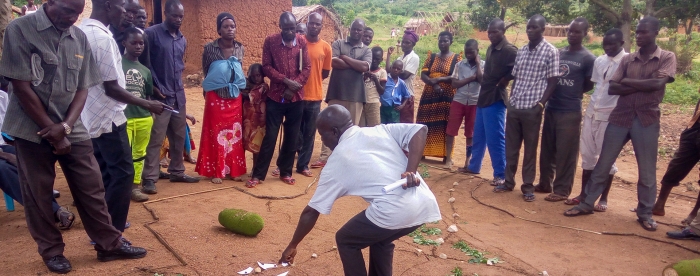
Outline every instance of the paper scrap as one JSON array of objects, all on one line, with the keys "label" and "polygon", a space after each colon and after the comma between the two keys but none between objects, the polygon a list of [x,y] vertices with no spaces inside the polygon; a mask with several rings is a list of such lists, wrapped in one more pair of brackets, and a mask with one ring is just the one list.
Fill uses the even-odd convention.
[{"label": "paper scrap", "polygon": [[[382,188],[382,190],[384,193],[388,193],[400,187],[402,187],[402,185],[406,184],[407,180],[406,178],[402,179],[401,179],[391,184],[387,185]],[[427,185],[423,179],[420,175],[421,174],[416,173],[415,175],[418,179],[420,181],[421,185]]]},{"label": "paper scrap", "polygon": [[289,263],[284,262],[283,261],[282,266],[285,267],[289,266]]},{"label": "paper scrap", "polygon": [[240,275],[247,275],[251,273],[254,269],[252,267],[248,267],[247,269],[237,272]]},{"label": "paper scrap", "polygon": [[289,271],[276,275],[279,276],[288,276],[286,275],[290,272]]},{"label": "paper scrap", "polygon": [[257,262],[258,266],[263,269],[266,270],[270,268],[274,268],[278,266],[275,264],[270,264],[266,263],[264,264],[260,262]]}]

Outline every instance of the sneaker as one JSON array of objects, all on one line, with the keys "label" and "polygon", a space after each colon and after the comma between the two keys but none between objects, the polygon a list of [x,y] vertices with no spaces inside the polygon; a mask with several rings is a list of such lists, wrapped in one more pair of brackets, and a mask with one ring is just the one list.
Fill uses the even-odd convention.
[{"label": "sneaker", "polygon": [[504,178],[496,177],[492,180],[491,186],[497,186],[504,185],[505,181],[505,179]]},{"label": "sneaker", "polygon": [[131,195],[131,199],[136,202],[144,202],[149,200],[149,197],[145,194],[139,189],[137,188],[138,189],[133,189]]},{"label": "sneaker", "polygon": [[177,176],[173,175],[170,176],[170,182],[189,183],[196,183],[200,181],[200,178],[198,177],[194,177],[186,175],[182,174],[184,175]]},{"label": "sneaker", "polygon": [[693,232],[690,228],[687,227],[680,231],[671,231],[666,233],[669,238],[683,240],[693,240],[700,241],[700,236]]},{"label": "sneaker", "polygon": [[149,180],[145,179],[142,182],[142,187],[141,189],[143,193],[148,194],[157,194],[157,191],[155,183],[153,180]]},{"label": "sneaker", "polygon": [[97,259],[102,262],[111,261],[121,259],[137,259],[145,257],[147,253],[146,249],[138,247],[133,247],[128,243],[122,242],[122,246],[113,250],[109,251],[97,250]]}]

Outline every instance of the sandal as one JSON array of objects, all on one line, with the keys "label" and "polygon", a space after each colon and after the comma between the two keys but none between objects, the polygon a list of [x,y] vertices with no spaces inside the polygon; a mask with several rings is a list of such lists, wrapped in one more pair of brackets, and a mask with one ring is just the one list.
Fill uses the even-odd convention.
[{"label": "sandal", "polygon": [[532,193],[525,193],[524,195],[523,193],[523,198],[525,202],[531,202],[535,201],[535,195]]},{"label": "sandal", "polygon": [[310,163],[310,168],[322,168],[326,165],[326,161],[322,161],[320,160],[315,162],[311,164]]},{"label": "sandal", "polygon": [[567,200],[567,197],[565,196],[560,195],[553,193],[552,193],[545,197],[545,200],[551,202],[555,202]]},{"label": "sandal", "polygon": [[248,188],[255,188],[259,183],[260,185],[260,181],[256,179],[254,180],[255,179],[250,179],[250,181],[249,179],[245,185]]},{"label": "sandal", "polygon": [[542,185],[540,184],[538,184],[534,186],[534,192],[539,193],[552,193],[552,190],[550,189],[544,189]]},{"label": "sandal", "polygon": [[506,187],[508,186],[502,185],[498,185],[500,186],[496,186],[493,190],[494,193],[500,193],[513,191],[513,189]]},{"label": "sandal", "polygon": [[652,219],[651,218],[644,220],[640,218],[637,221],[645,230],[653,232],[657,230],[658,224]]},{"label": "sandal", "polygon": [[599,203],[594,206],[594,211],[601,212],[606,212],[607,208],[607,204],[605,203]]},{"label": "sandal", "polygon": [[308,169],[306,169],[302,171],[299,171],[297,172],[307,177],[314,177],[313,172],[312,172]]},{"label": "sandal", "polygon": [[580,201],[579,197],[574,197],[576,198],[566,199],[564,202],[564,204],[569,205],[579,205],[581,201]]},{"label": "sandal", "polygon": [[282,176],[284,177],[280,177],[280,181],[281,180],[286,184],[291,185],[295,185],[296,182],[295,179],[290,176]]},{"label": "sandal", "polygon": [[56,211],[56,216],[58,220],[58,228],[61,230],[67,230],[71,228],[73,224],[75,219],[75,215],[66,208],[65,207],[61,207]]},{"label": "sandal", "polygon": [[[576,207],[574,207],[564,212],[564,216],[571,217],[573,217],[585,215],[590,215],[595,213],[592,211],[585,211],[580,209]],[[576,213],[571,213],[574,212]]]},{"label": "sandal", "polygon": [[277,168],[270,174],[275,177],[279,177],[280,176],[280,172],[279,168]]}]

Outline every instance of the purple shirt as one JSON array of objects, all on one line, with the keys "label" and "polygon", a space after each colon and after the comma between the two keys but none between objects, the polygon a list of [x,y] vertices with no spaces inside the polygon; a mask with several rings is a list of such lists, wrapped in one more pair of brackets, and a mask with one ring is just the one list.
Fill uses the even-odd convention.
[{"label": "purple shirt", "polygon": [[185,50],[187,46],[187,41],[180,31],[178,31],[176,37],[172,36],[164,23],[159,23],[144,30],[148,37],[150,57],[154,85],[158,87],[166,99],[161,101],[178,110],[186,105],[184,86],[182,80],[182,74],[185,68],[184,59]]}]

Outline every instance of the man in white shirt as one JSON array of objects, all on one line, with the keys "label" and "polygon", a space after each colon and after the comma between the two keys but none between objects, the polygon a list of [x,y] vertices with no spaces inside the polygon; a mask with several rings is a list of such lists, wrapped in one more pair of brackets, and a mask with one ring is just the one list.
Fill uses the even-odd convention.
[{"label": "man in white shirt", "polygon": [[[585,113],[583,120],[583,127],[581,132],[580,145],[580,150],[582,161],[582,185],[581,192],[577,197],[566,200],[565,203],[569,205],[577,205],[585,196],[585,188],[600,155],[602,148],[603,141],[608,124],[608,117],[617,104],[618,95],[608,95],[610,80],[620,64],[623,57],[627,54],[622,46],[624,42],[621,31],[617,28],[613,28],[606,33],[602,42],[605,54],[595,59],[591,81],[595,83],[595,89]],[[614,175],[617,171],[617,167],[613,163],[607,182],[607,186],[602,195],[599,202],[593,209],[597,211],[605,211],[607,208],[607,198],[613,179]]]},{"label": "man in white shirt", "polygon": [[[425,146],[427,135],[427,126],[412,124],[399,124],[381,125],[369,128],[361,128],[352,124],[350,112],[340,105],[331,105],[320,113],[317,122],[318,130],[324,144],[334,151],[321,173],[319,184],[314,195],[308,205],[303,211],[291,242],[283,253],[280,262],[292,263],[296,254],[296,247],[313,228],[320,213],[329,214],[336,199],[345,196],[360,196],[369,203],[368,208],[349,220],[336,234],[336,240],[345,275],[367,275],[367,271],[361,250],[370,246],[370,268],[369,275],[392,275],[392,259],[394,247],[393,241],[412,232],[424,223],[441,220],[439,208],[434,195],[426,185],[421,183],[415,174]],[[402,178],[407,178],[407,183],[402,188],[384,193],[381,188]]]},{"label": "man in white shirt", "polygon": [[88,88],[87,100],[81,115],[81,120],[88,130],[93,143],[94,153],[101,170],[105,191],[105,198],[112,220],[112,224],[117,230],[124,232],[127,218],[134,175],[133,163],[129,141],[126,129],[126,118],[123,111],[128,103],[145,108],[154,113],[159,114],[165,109],[166,105],[156,101],[148,101],[135,96],[125,90],[125,78],[122,67],[121,56],[118,46],[107,24],[118,24],[121,20],[124,9],[124,0],[93,0],[93,10],[90,18],[84,20],[79,27],[86,35],[100,72],[103,83]]}]

